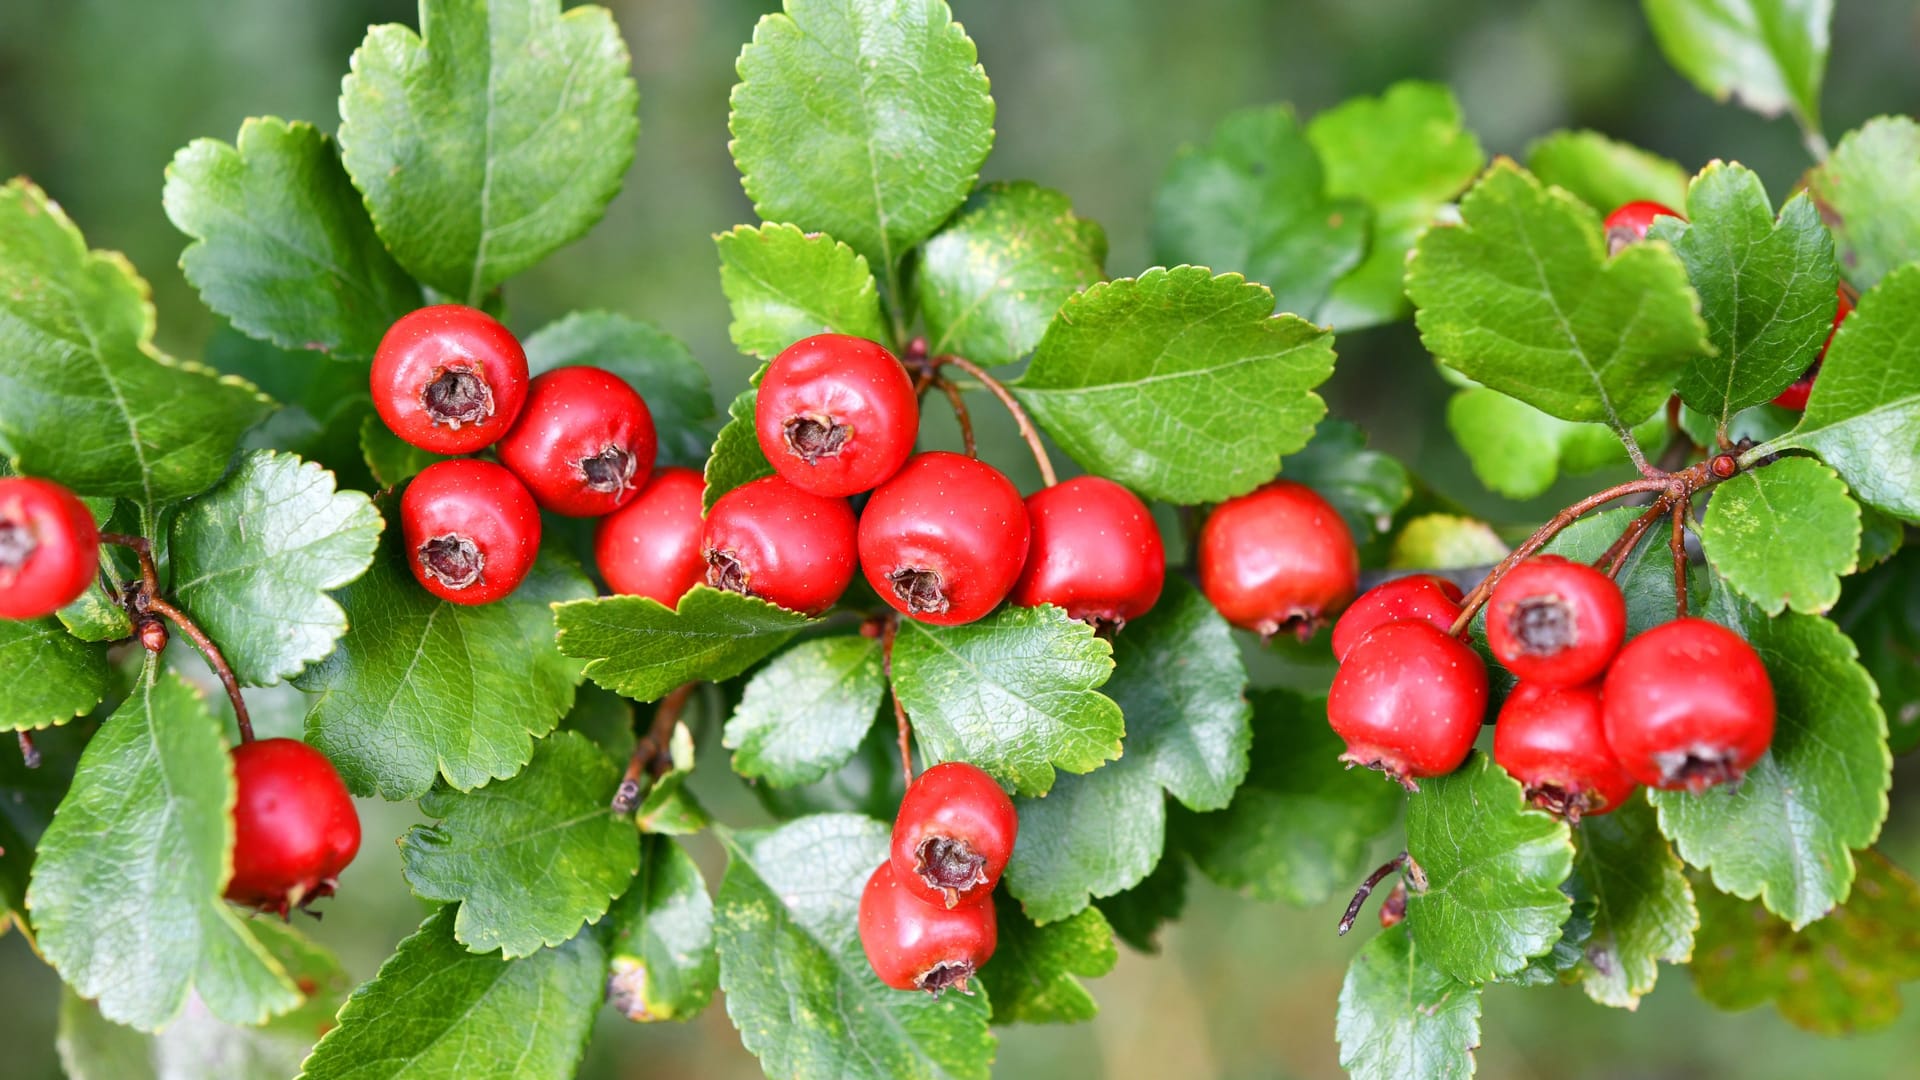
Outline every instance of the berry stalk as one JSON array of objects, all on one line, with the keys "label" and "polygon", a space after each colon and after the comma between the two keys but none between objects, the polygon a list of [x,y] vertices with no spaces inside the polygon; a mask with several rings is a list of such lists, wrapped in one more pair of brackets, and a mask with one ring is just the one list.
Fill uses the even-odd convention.
[{"label": "berry stalk", "polygon": [[905,782],[911,784],[914,777],[911,754],[911,722],[897,691],[892,668],[893,650],[899,623],[899,614],[890,612],[885,618],[881,631],[883,655],[883,672],[888,683],[888,691],[895,716],[898,746]]},{"label": "berry stalk", "polygon": [[658,704],[648,730],[636,743],[623,776],[610,805],[613,812],[622,816],[634,813],[640,804],[642,792],[641,777],[646,775],[656,779],[672,767],[667,753],[673,729],[698,682],[689,682],[669,692]]},{"label": "berry stalk", "polygon": [[999,399],[1013,417],[1020,433],[1032,452],[1044,486],[1050,487],[1057,483],[1057,476],[1035,426],[1024,409],[1005,386],[972,361],[955,354],[945,354],[932,359],[934,369],[950,364],[961,369],[984,386]]},{"label": "berry stalk", "polygon": [[[144,623],[142,617],[150,613],[161,616],[173,623],[192,640],[224,687],[232,705],[242,745],[252,743],[255,738],[249,714],[234,672],[218,646],[188,614],[165,599],[161,594],[151,544],[145,537],[125,534],[101,533],[100,542],[127,547],[135,551],[140,563],[141,580],[131,594],[122,598],[138,627]],[[142,632],[143,644],[149,635]]]}]

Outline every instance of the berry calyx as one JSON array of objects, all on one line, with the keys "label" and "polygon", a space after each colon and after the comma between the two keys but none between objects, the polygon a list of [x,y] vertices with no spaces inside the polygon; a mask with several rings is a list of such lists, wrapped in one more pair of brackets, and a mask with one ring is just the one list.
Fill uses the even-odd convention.
[{"label": "berry calyx", "polygon": [[1012,589],[1026,563],[1032,531],[1027,508],[1013,484],[993,466],[954,452],[934,451],[915,456],[873,494],[860,519],[858,537],[859,559],[867,580],[886,603],[918,621],[941,625],[967,624],[988,614]]},{"label": "berry calyx", "polygon": [[1423,621],[1447,631],[1461,614],[1462,589],[1451,580],[1431,574],[1413,574],[1387,581],[1360,595],[1336,621],[1330,638],[1336,660],[1342,660],[1367,633],[1388,622],[1404,619]]},{"label": "berry calyx", "polygon": [[1494,760],[1525,787],[1528,801],[1577,823],[1581,816],[1604,814],[1618,807],[1632,793],[1635,782],[1615,756],[1605,737],[1599,682],[1573,687],[1551,687],[1521,682],[1503,704],[1496,723],[1493,751]]},{"label": "berry calyx", "polygon": [[338,876],[356,855],[362,834],[350,793],[324,754],[297,739],[275,738],[244,743],[231,751],[237,786],[234,820],[233,873],[224,893],[228,900],[285,916],[291,908],[334,893]]},{"label": "berry calyx", "polygon": [[98,572],[98,529],[92,514],[81,500],[63,485],[40,478],[0,477],[0,619],[29,619],[50,615],[77,599],[94,581]]},{"label": "berry calyx", "polygon": [[1606,739],[1625,770],[1639,782],[1665,790],[1699,791],[1740,778],[1769,748],[1775,727],[1775,699],[1766,668],[1753,648],[1736,632],[1706,620],[1683,617],[1657,627],[1628,642],[1607,672],[1601,691]]},{"label": "berry calyx", "polygon": [[410,570],[422,586],[439,598],[463,605],[486,604],[510,594],[530,571],[537,554],[542,531],[537,505],[515,475],[499,465],[474,459],[456,459],[432,464],[413,479],[401,498],[401,520]]},{"label": "berry calyx", "polygon": [[1165,579],[1165,555],[1159,531],[1146,505],[1123,486],[1101,477],[1081,476],[1035,492],[1025,500],[1033,532],[1025,566],[1009,597],[1013,604],[1028,607],[1051,603],[1064,609],[1070,617],[1094,623],[1098,629],[1116,629],[1148,612],[1158,600]]},{"label": "berry calyx", "polygon": [[898,990],[923,990],[936,994],[951,988],[969,994],[968,981],[991,957],[997,944],[996,908],[991,902],[951,909],[922,902],[902,884],[890,861],[881,863],[868,880],[862,894],[858,914],[858,930],[863,949],[875,973],[885,985]]},{"label": "berry calyx", "polygon": [[803,490],[819,495],[844,497],[873,489],[897,472],[910,456],[918,430],[919,408],[912,380],[892,353],[874,341],[847,335],[823,334],[799,340],[774,358],[760,382],[755,401],[755,428],[760,447],[777,474]]},{"label": "berry calyx", "polygon": [[1619,649],[1626,630],[1626,603],[1614,580],[1590,566],[1549,555],[1527,559],[1509,571],[1494,588],[1487,607],[1487,642],[1496,659],[1520,680],[1548,686],[1576,686],[1599,678]]},{"label": "berry calyx", "polygon": [[382,338],[371,367],[370,386],[375,409],[389,429],[404,441],[434,453],[452,455],[470,453],[495,443],[512,427],[522,408],[528,389],[528,364],[520,343],[506,327],[485,313],[465,305],[449,304],[418,309],[396,321]]},{"label": "berry calyx", "polygon": [[1838,290],[1838,303],[1832,327],[1813,362],[1802,376],[1773,399],[1773,404],[1794,411],[1804,411],[1808,402],[1812,388],[1834,336],[1844,320],[1853,309],[1853,303],[1845,287]]},{"label": "berry calyx", "polygon": [[1484,662],[1467,644],[1425,621],[1401,620],[1377,627],[1354,645],[1340,666],[1329,694],[1327,709],[1331,727],[1348,745],[1340,760],[1380,770],[1410,790],[1418,790],[1414,779],[1449,774],[1464,761],[1480,730],[1488,696],[1488,675]]},{"label": "berry calyx", "polygon": [[630,501],[649,480],[657,452],[657,437],[651,414],[641,396],[622,379],[597,367],[573,366],[551,370],[532,380],[520,419],[498,444],[499,459],[521,479],[542,508],[567,516],[588,517],[608,514]]},{"label": "berry calyx", "polygon": [[1660,216],[1684,219],[1682,215],[1661,203],[1645,200],[1628,202],[1619,207],[1607,216],[1604,223],[1605,237],[1609,255],[1616,254],[1624,248],[1645,238],[1654,219]]},{"label": "berry calyx", "polygon": [[645,487],[630,502],[601,520],[595,536],[595,561],[601,575],[615,594],[651,597],[670,608],[705,576],[706,566],[701,546],[705,523],[702,516],[704,480],[700,471],[683,467],[667,467],[655,471]]},{"label": "berry calyx", "polygon": [[909,785],[898,812],[893,830],[890,857],[894,871],[905,888],[924,902],[950,908],[990,903],[990,896],[1011,857],[1017,837],[1018,821],[1014,805],[1003,789],[984,771],[963,762],[945,762],[926,770]]},{"label": "berry calyx", "polygon": [[1223,502],[1210,515],[1199,536],[1198,566],[1201,589],[1231,624],[1270,637],[1285,631],[1307,640],[1354,597],[1358,587],[1359,555],[1351,533],[1341,515],[1312,489],[1291,481],[1275,480],[1249,494]]},{"label": "berry calyx", "polygon": [[857,521],[846,499],[825,497],[804,491],[776,475],[757,479],[721,496],[708,515],[700,542],[706,582],[713,587],[753,596],[806,615],[820,615],[833,606],[851,583],[854,576]]}]

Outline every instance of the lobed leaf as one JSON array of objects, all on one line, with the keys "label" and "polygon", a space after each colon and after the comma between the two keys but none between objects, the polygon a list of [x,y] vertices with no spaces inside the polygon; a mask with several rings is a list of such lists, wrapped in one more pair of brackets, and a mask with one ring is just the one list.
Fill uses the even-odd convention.
[{"label": "lobed leaf", "polygon": [[1884,567],[1849,580],[1834,618],[1840,629],[1858,646],[1861,662],[1877,685],[1889,730],[1889,745],[1894,753],[1905,754],[1920,744],[1920,548],[1908,547]]},{"label": "lobed leaf", "polygon": [[1690,178],[1686,170],[1666,158],[1589,130],[1560,130],[1532,142],[1527,149],[1527,168],[1543,183],[1563,188],[1603,215],[1631,201],[1653,201],[1675,209],[1685,206]]},{"label": "lobed leaf", "polygon": [[1847,494],[1847,487],[1831,468],[1812,458],[1791,457],[1739,474],[1716,488],[1697,533],[1716,574],[1771,616],[1788,609],[1814,615],[1831,609],[1841,596],[1841,577],[1856,570],[1861,533],[1860,508]]},{"label": "lobed leaf", "polygon": [[892,335],[881,309],[877,286],[864,256],[825,233],[808,233],[793,225],[770,223],[757,226],[742,225],[716,236],[722,288],[732,312],[729,334],[739,351],[768,362],[796,341],[821,333],[841,333],[889,344]]},{"label": "lobed leaf", "polygon": [[753,480],[775,474],[760,447],[755,426],[756,388],[749,387],[733,399],[728,408],[729,419],[719,430],[704,468],[703,510],[710,510],[722,495]]},{"label": "lobed leaf", "polygon": [[1828,160],[1807,174],[1807,185],[1832,230],[1840,252],[1847,280],[1863,291],[1872,288],[1893,270],[1920,259],[1920,124],[1908,116],[1878,116],[1842,138]]},{"label": "lobed leaf", "polygon": [[653,701],[687,682],[731,679],[779,648],[813,620],[760,599],[700,585],[683,595],[675,609],[648,598],[624,596],[606,597],[556,605],[553,616],[560,653],[586,662],[585,675],[604,688],[641,701]]},{"label": "lobed leaf", "polygon": [[1575,874],[1582,891],[1593,899],[1592,928],[1577,975],[1588,996],[1601,1004],[1632,1009],[1656,985],[1659,963],[1684,964],[1692,957],[1699,917],[1683,866],[1659,831],[1654,813],[1644,798],[1636,797],[1605,815],[1584,817],[1576,830]]},{"label": "lobed leaf", "polygon": [[106,645],[85,642],[67,632],[58,619],[46,617],[22,620],[0,619],[0,698],[0,730],[31,731],[62,724],[89,711],[104,700],[110,683]]},{"label": "lobed leaf", "polygon": [[851,758],[872,725],[886,691],[879,641],[863,636],[835,636],[803,642],[775,657],[748,681],[739,704],[726,725],[723,745],[735,751],[732,768],[741,775],[780,787],[811,783],[824,777]]},{"label": "lobed leaf", "polygon": [[1097,977],[1109,973],[1119,958],[1112,929],[1099,909],[1088,908],[1064,921],[1041,927],[1029,920],[1017,903],[998,891],[992,900],[997,906],[997,946],[992,960],[978,974],[992,1001],[992,1021],[997,1025],[1017,1023],[1076,1023],[1090,1020],[1098,1013],[1098,1003],[1077,977]]},{"label": "lobed leaf", "polygon": [[1070,200],[1062,193],[1027,182],[993,183],[978,188],[953,218],[923,245],[914,269],[918,304],[928,329],[930,356],[958,353],[986,367],[1013,363],[1037,347],[1052,319],[1069,297],[1103,279],[1107,243],[1104,231],[1096,222],[1074,216]]},{"label": "lobed leaf", "polygon": [[[1603,424],[1567,421],[1556,418],[1520,400],[1486,387],[1473,386],[1454,393],[1447,405],[1447,424],[1472,466],[1476,477],[1489,489],[1511,499],[1528,499],[1545,493],[1562,474],[1581,474],[1628,462],[1622,440]],[[1631,429],[1633,436],[1643,445],[1665,436],[1664,411]]]},{"label": "lobed leaf", "polygon": [[1341,1065],[1357,1080],[1396,1080],[1403,1077],[1464,1078],[1473,1075],[1480,1036],[1480,989],[1452,978],[1429,960],[1406,924],[1381,931],[1353,959],[1340,992],[1337,1028]]}]

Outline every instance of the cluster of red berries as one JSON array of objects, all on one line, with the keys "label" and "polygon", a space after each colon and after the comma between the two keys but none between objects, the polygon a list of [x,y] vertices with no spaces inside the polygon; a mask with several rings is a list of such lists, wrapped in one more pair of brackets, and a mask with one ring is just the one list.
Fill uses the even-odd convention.
[{"label": "cluster of red berries", "polygon": [[951,761],[926,770],[910,784],[896,817],[888,858],[869,876],[859,904],[858,933],[871,967],[885,985],[898,990],[923,990],[936,993],[952,987],[968,993],[967,981],[993,954],[997,941],[996,910],[991,896],[1013,852],[1019,825],[1012,801],[991,777],[972,765]]}]

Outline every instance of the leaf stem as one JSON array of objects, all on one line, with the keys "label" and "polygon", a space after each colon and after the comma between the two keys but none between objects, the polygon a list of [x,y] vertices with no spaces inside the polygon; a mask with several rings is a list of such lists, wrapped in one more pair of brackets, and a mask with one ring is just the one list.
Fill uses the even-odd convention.
[{"label": "leaf stem", "polygon": [[113,533],[101,533],[100,542],[128,547],[136,552],[140,563],[141,583],[125,601],[145,644],[147,637],[141,617],[150,613],[162,616],[172,622],[194,642],[225,689],[234,711],[242,745],[256,741],[251,721],[237,678],[219,647],[189,615],[164,598],[161,594],[151,543],[146,537]]},{"label": "leaf stem", "polygon": [[621,781],[611,802],[611,810],[619,816],[635,813],[641,800],[641,777],[645,775],[656,778],[667,770],[660,767],[661,758],[667,753],[673,729],[698,682],[689,682],[669,692],[657,705],[649,729],[636,743]]},{"label": "leaf stem", "polygon": [[1057,483],[1057,475],[1037,430],[1026,411],[1003,384],[973,362],[956,354],[944,354],[931,359],[935,368],[950,364],[961,369],[984,386],[999,399],[1013,417],[1022,437],[1027,443],[1036,461],[1044,486],[1051,487]]},{"label": "leaf stem", "polygon": [[914,775],[911,753],[911,723],[898,694],[892,668],[893,654],[899,621],[899,613],[891,613],[885,618],[881,632],[883,659],[883,671],[887,681],[889,694],[895,716],[898,747],[905,781],[910,784]]},{"label": "leaf stem", "polygon": [[41,764],[41,756],[29,732],[23,731],[16,732],[24,766],[29,769],[38,769]]},{"label": "leaf stem", "polygon": [[1361,885],[1347,907],[1339,923],[1338,936],[1344,936],[1351,930],[1371,892],[1387,877],[1407,866],[1410,861],[1408,851],[1402,851],[1370,874]]}]

